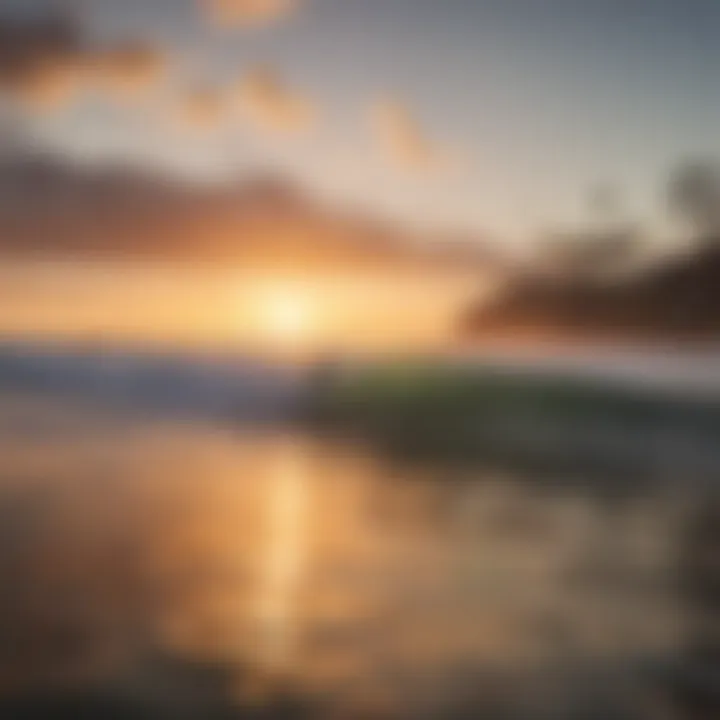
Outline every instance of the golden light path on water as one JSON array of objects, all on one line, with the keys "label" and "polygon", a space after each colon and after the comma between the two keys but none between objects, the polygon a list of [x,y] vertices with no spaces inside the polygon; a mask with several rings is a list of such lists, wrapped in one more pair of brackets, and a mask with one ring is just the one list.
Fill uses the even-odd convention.
[{"label": "golden light path on water", "polygon": [[297,596],[307,557],[307,518],[310,502],[307,478],[306,457],[296,444],[282,444],[278,450],[272,473],[267,480],[266,533],[266,547],[261,566],[257,610],[260,661],[268,670],[278,671],[292,663],[296,623],[293,616],[297,603]]}]

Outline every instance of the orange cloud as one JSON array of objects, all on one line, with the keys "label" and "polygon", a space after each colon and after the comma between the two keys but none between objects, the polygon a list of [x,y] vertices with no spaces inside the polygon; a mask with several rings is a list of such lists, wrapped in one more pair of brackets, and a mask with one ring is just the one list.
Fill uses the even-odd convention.
[{"label": "orange cloud", "polygon": [[112,46],[93,46],[86,41],[75,16],[62,14],[49,14],[26,22],[9,14],[0,16],[0,92],[33,112],[45,112],[57,109],[71,102],[85,89],[97,87],[124,95],[135,93],[149,88],[160,80],[167,69],[168,61],[164,53],[150,43],[132,40]]},{"label": "orange cloud", "polygon": [[285,84],[282,78],[272,69],[264,67],[254,69],[247,73],[241,82],[239,90],[240,107],[245,117],[259,129],[277,132],[297,132],[307,129],[312,123],[315,113],[310,102]]},{"label": "orange cloud", "polygon": [[164,52],[149,43],[137,41],[131,41],[124,44],[99,52],[93,60],[96,79],[103,87],[123,95],[130,95],[144,92],[152,88],[161,82],[168,69],[168,60]]},{"label": "orange cloud", "polygon": [[428,135],[423,127],[405,104],[396,100],[385,100],[378,101],[373,107],[371,113],[371,123],[374,136],[384,155],[396,164],[410,170],[423,171],[435,169],[444,164],[445,159],[442,151]]},{"label": "orange cloud", "polygon": [[290,15],[296,10],[299,0],[200,0],[201,4],[211,21],[222,26],[243,26],[268,24]]},{"label": "orange cloud", "polygon": [[221,125],[226,116],[227,104],[225,95],[219,90],[212,88],[202,88],[190,91],[182,98],[177,109],[177,119],[182,127],[200,131],[214,130]]},{"label": "orange cloud", "polygon": [[18,102],[28,110],[39,113],[51,113],[61,109],[77,98],[84,88],[84,75],[80,64],[66,62],[50,64],[37,68],[32,72],[27,74],[10,88],[10,92]]},{"label": "orange cloud", "polygon": [[84,56],[86,52],[81,36],[73,17],[54,13],[30,22],[24,22],[11,15],[0,16],[0,91],[34,109],[53,109],[67,101],[75,95],[81,83]]}]

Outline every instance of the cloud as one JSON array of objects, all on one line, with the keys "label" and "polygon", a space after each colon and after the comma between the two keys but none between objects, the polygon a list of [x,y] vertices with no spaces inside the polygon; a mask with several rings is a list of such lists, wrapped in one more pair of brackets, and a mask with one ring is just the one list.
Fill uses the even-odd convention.
[{"label": "cloud", "polygon": [[182,127],[198,131],[211,131],[221,125],[227,114],[228,105],[226,96],[223,92],[215,88],[198,88],[188,92],[181,98],[177,109],[176,118]]},{"label": "cloud", "polygon": [[383,154],[394,163],[406,169],[417,171],[435,170],[445,164],[446,159],[442,150],[429,136],[423,127],[406,105],[398,100],[384,99],[375,104],[371,110],[371,125],[374,136]]},{"label": "cloud", "polygon": [[27,109],[41,114],[50,113],[68,105],[81,93],[84,87],[83,75],[81,67],[68,64],[58,64],[45,67],[25,77],[22,82],[13,86],[11,90],[12,95]]},{"label": "cloud", "polygon": [[81,87],[86,54],[82,36],[73,17],[68,15],[56,13],[38,16],[17,16],[6,12],[0,16],[0,91],[33,108],[47,109],[68,101]]},{"label": "cloud", "polygon": [[236,263],[240,266],[277,268],[322,267],[327,269],[377,267],[382,269],[421,266],[436,269],[439,263],[467,267],[470,255],[459,253],[445,256],[429,248],[409,231],[367,215],[326,206],[284,175],[261,174],[219,184],[198,182],[127,163],[85,163],[44,151],[37,145],[3,152],[0,145],[0,258],[19,257],[66,259],[99,259],[205,260]]},{"label": "cloud", "polygon": [[259,129],[277,132],[297,132],[307,129],[313,122],[315,113],[311,103],[297,92],[287,86],[281,77],[271,68],[263,67],[254,69],[247,73],[240,83],[239,94],[240,107],[245,117]]},{"label": "cloud", "polygon": [[144,92],[158,85],[167,73],[169,64],[168,58],[162,50],[148,42],[138,41],[129,41],[111,48],[97,52],[92,60],[96,80],[102,87],[125,96]]},{"label": "cloud", "polygon": [[0,14],[0,93],[13,99],[32,112],[47,112],[68,105],[85,90],[98,88],[125,96],[148,89],[161,80],[168,68],[168,58],[162,50],[151,43],[138,40],[126,40],[113,45],[91,45],[86,39],[77,17],[70,14],[53,12],[21,14],[5,11]]},{"label": "cloud", "polygon": [[269,24],[292,14],[299,4],[299,0],[199,0],[205,12],[212,22],[222,26],[248,26]]}]

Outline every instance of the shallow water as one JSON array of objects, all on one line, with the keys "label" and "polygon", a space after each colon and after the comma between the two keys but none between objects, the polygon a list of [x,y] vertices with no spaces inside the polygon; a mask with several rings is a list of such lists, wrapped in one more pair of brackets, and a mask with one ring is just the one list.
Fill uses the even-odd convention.
[{"label": "shallow water", "polygon": [[556,481],[481,470],[410,467],[393,464],[368,452],[302,436],[209,424],[152,420],[18,397],[5,399],[0,416],[0,697],[24,717],[58,717],[63,702],[110,702],[115,709],[134,702],[127,717],[238,717],[270,707],[282,717],[516,717],[648,717],[674,717],[664,668],[676,665],[686,649],[690,611],[678,585],[677,567],[694,501],[667,485],[609,500],[578,479]]}]

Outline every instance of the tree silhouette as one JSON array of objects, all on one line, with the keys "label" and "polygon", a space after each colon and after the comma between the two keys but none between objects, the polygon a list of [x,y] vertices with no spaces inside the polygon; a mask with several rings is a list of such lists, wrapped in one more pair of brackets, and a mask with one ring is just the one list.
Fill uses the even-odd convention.
[{"label": "tree silhouette", "polygon": [[542,244],[545,266],[552,274],[571,279],[585,281],[612,276],[628,268],[637,257],[641,242],[641,234],[638,227],[625,217],[621,195],[617,189],[609,185],[599,185],[591,189],[588,195],[589,218],[580,228],[569,231],[552,233],[543,239]]},{"label": "tree silhouette", "polygon": [[671,174],[668,189],[668,201],[671,209],[700,235],[707,238],[717,235],[720,230],[720,167],[717,163],[707,160],[697,160],[684,163]]}]

